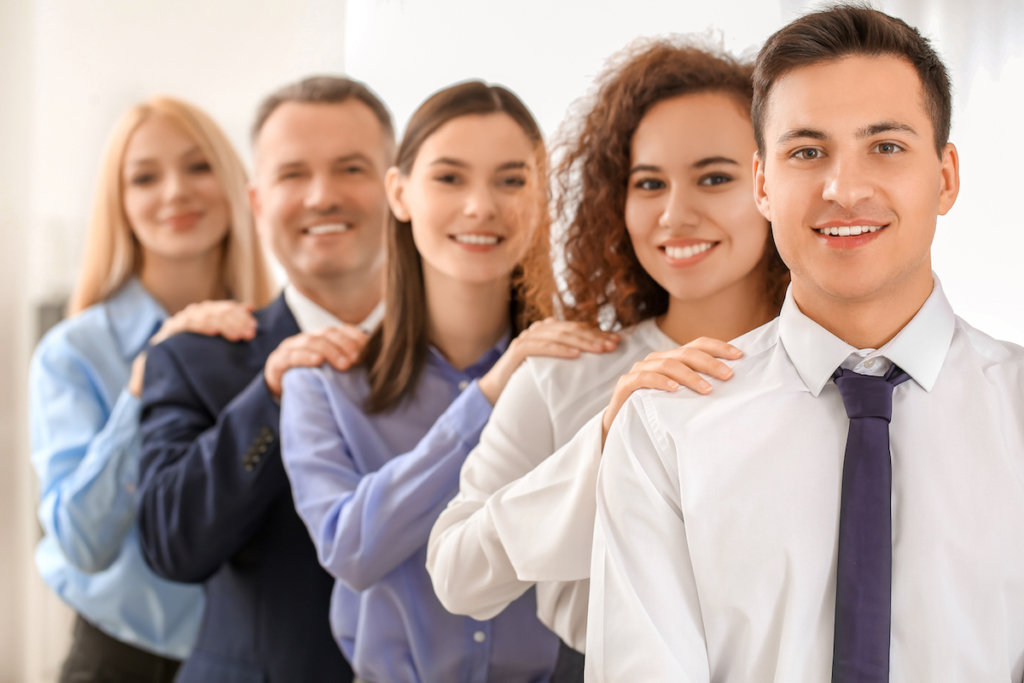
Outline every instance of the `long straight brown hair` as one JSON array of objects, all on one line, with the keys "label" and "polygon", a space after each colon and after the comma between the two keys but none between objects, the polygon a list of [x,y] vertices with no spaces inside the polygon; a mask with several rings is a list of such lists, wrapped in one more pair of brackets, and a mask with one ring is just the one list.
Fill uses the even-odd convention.
[{"label": "long straight brown hair", "polygon": [[[423,142],[448,121],[467,115],[507,114],[518,124],[534,146],[538,184],[536,220],[526,253],[512,273],[510,319],[514,335],[534,321],[552,314],[554,293],[553,278],[549,276],[530,281],[523,280],[522,272],[551,272],[550,225],[546,173],[546,150],[539,127],[528,109],[517,96],[505,88],[471,80],[441,90],[427,99],[411,117],[397,155],[395,165],[403,176],[409,176]],[[369,413],[378,413],[393,409],[413,391],[423,372],[429,348],[427,309],[421,257],[413,240],[410,222],[400,221],[391,211],[386,229],[387,271],[384,320],[367,345],[362,362],[368,369],[370,391],[365,407]],[[548,291],[533,291],[541,287]]]}]

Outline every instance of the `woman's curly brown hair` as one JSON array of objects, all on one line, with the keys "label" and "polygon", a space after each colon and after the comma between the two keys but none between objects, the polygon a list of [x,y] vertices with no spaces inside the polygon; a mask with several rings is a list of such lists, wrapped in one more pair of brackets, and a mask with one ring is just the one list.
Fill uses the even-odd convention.
[{"label": "woman's curly brown hair", "polygon": [[[614,316],[611,327],[629,326],[667,311],[669,295],[644,269],[635,255],[624,218],[632,138],[643,117],[655,103],[681,95],[713,91],[733,95],[749,112],[752,96],[752,65],[733,58],[719,49],[700,45],[700,38],[647,39],[633,44],[614,57],[598,79],[595,92],[576,106],[582,110],[563,130],[561,143],[556,149],[561,155],[554,174],[557,220],[564,228],[564,287],[561,306],[566,319],[596,324],[608,321],[609,310]],[[779,307],[783,298],[788,273],[769,234],[762,265],[765,270],[769,301]]]}]

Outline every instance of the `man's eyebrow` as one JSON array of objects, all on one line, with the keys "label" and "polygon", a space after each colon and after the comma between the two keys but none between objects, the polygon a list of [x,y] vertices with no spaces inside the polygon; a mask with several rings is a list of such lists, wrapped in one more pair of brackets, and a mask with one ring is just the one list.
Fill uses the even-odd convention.
[{"label": "man's eyebrow", "polygon": [[636,173],[645,172],[652,172],[656,173],[661,171],[661,168],[655,165],[645,164],[640,164],[631,168],[629,172],[630,176]]},{"label": "man's eyebrow", "polygon": [[917,131],[907,124],[893,121],[884,121],[863,127],[858,132],[857,137],[861,139],[874,136],[886,132],[903,132],[918,136]]},{"label": "man's eyebrow", "polygon": [[332,163],[336,165],[356,161],[360,161],[369,165],[372,165],[372,160],[364,154],[360,152],[357,152],[336,158]]},{"label": "man's eyebrow", "polygon": [[696,162],[691,166],[695,169],[700,169],[710,165],[718,164],[722,163],[727,164],[740,165],[734,160],[726,157],[718,156],[713,157],[707,157]]},{"label": "man's eyebrow", "polygon": [[807,138],[823,141],[829,140],[830,136],[823,132],[818,130],[807,128],[800,128],[798,129],[791,129],[778,138],[777,144],[781,145],[796,139]]}]

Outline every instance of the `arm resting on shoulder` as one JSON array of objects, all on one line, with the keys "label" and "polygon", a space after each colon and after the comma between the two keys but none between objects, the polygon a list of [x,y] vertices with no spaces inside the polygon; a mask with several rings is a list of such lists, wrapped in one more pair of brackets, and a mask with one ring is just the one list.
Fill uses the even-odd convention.
[{"label": "arm resting on shoulder", "polygon": [[57,347],[59,337],[44,342],[34,358],[30,373],[30,419],[33,445],[32,460],[40,481],[41,500],[39,518],[47,534],[55,538],[68,562],[81,571],[91,574],[107,569],[118,557],[135,515],[135,491],[138,475],[140,401],[123,389],[111,408],[101,398],[104,390],[94,382],[95,370],[87,359],[65,343]]},{"label": "arm resting on shoulder", "polygon": [[[498,493],[514,485],[552,453],[554,438],[551,414],[530,364],[525,362],[513,374],[499,399],[477,445],[468,456],[461,470],[459,492],[440,516],[432,529],[428,546],[427,565],[437,597],[448,611],[482,620],[493,618],[534,584],[519,576],[509,556],[512,551],[506,546],[496,524],[491,503]],[[535,543],[541,532],[536,525],[537,516],[543,512],[527,506],[516,522]]]},{"label": "arm resting on shoulder", "polygon": [[[334,416],[321,371],[299,368],[285,374],[282,413],[283,454],[297,509],[313,539],[322,566],[354,590],[364,590],[385,576],[425,545],[435,520],[457,490],[459,470],[491,413],[491,406],[473,382],[449,407],[412,451],[395,456],[375,472],[360,472],[350,452],[350,444]],[[360,410],[358,406],[345,403],[345,409]]]},{"label": "arm resting on shoulder", "polygon": [[597,514],[592,562],[586,662],[587,680],[599,682],[636,681],[672,681],[706,683],[710,676],[699,600],[679,500],[676,455],[644,409],[645,394],[633,394],[617,416],[608,435],[598,477]]},{"label": "arm resting on shoulder", "polygon": [[149,350],[144,393],[142,479],[139,492],[139,533],[145,560],[157,574],[174,581],[201,582],[210,576],[250,540],[277,497],[288,489],[279,454],[278,425],[280,409],[267,390],[261,372],[216,415],[205,406],[183,372],[179,359],[164,343]]}]

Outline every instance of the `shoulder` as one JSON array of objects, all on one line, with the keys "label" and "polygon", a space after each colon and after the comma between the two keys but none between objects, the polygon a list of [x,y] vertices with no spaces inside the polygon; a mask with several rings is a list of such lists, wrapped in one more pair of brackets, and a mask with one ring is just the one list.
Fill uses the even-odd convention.
[{"label": "shoulder", "polygon": [[312,395],[318,395],[332,405],[340,409],[348,409],[353,408],[361,410],[369,392],[366,368],[359,366],[341,373],[328,365],[317,367],[297,367],[286,371],[283,380],[283,405],[295,406],[294,397],[290,402],[289,397],[301,396],[304,404]]},{"label": "shoulder", "polygon": [[656,430],[658,425],[679,424],[690,421],[704,414],[720,416],[744,406],[763,400],[766,396],[791,384],[798,391],[803,385],[779,339],[778,318],[729,342],[742,350],[744,355],[736,361],[724,361],[735,373],[728,381],[707,377],[713,388],[712,394],[704,395],[684,389],[672,392],[644,389],[634,393],[630,399]]},{"label": "shoulder", "polygon": [[620,331],[620,344],[612,351],[601,353],[584,352],[576,359],[567,359],[537,356],[528,358],[524,364],[542,394],[549,396],[556,394],[569,401],[614,383],[637,362],[642,360],[650,353],[671,348],[671,344],[658,337],[657,331],[648,328],[655,325],[651,320]]},{"label": "shoulder", "polygon": [[963,339],[982,366],[983,371],[995,371],[1012,375],[1018,379],[1024,381],[1024,348],[1014,343],[998,340],[975,328],[959,317],[956,317],[954,340],[958,335]]},{"label": "shoulder", "polygon": [[62,321],[48,331],[36,348],[33,359],[33,367],[61,365],[70,362],[92,364],[100,364],[113,361],[122,364],[127,360],[121,357],[118,343],[110,322],[106,306],[102,303],[92,306],[71,318]]}]

